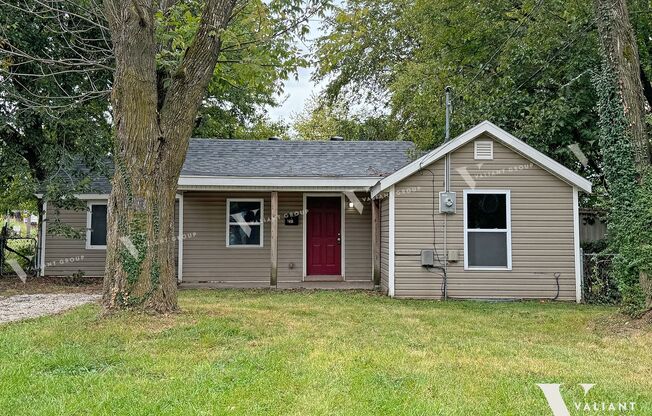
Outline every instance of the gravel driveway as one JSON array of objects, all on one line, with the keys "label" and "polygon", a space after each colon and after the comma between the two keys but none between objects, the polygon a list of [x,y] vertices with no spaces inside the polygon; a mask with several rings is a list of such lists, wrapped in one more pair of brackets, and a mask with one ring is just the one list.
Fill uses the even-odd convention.
[{"label": "gravel driveway", "polygon": [[101,296],[96,294],[78,293],[68,293],[64,294],[28,294],[11,296],[6,298],[0,298],[0,324],[15,321],[43,316],[56,314],[84,304],[98,301]]}]

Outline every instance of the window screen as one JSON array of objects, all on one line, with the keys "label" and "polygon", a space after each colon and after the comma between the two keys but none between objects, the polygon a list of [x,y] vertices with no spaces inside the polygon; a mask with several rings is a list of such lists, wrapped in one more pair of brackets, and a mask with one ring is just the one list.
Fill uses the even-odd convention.
[{"label": "window screen", "polygon": [[504,193],[470,193],[466,196],[467,244],[467,259],[469,267],[509,267],[508,216],[508,195]]},{"label": "window screen", "polygon": [[262,208],[262,201],[256,200],[240,201],[228,200],[228,246],[262,246],[262,226],[261,222]]},{"label": "window screen", "polygon": [[90,238],[90,246],[106,246],[107,230],[107,205],[94,204],[91,205]]},{"label": "window screen", "polygon": [[474,232],[468,231],[468,260],[469,266],[507,267],[507,246],[506,233],[500,232]]}]

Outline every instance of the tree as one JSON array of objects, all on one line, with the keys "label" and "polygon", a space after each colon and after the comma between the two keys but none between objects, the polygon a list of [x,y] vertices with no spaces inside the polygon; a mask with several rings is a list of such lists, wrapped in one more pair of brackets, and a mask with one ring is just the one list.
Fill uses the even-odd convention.
[{"label": "tree", "polygon": [[[174,207],[177,182],[200,107],[208,101],[221,99],[218,87],[212,90],[213,96],[206,96],[207,90],[219,84],[214,82],[216,74],[224,74],[225,67],[217,64],[250,65],[273,69],[263,72],[268,84],[278,85],[274,76],[287,75],[301,60],[288,45],[292,37],[306,34],[308,17],[321,11],[326,3],[322,1],[276,0],[266,2],[253,0],[166,0],[159,3],[146,0],[105,0],[99,8],[93,0],[33,0],[46,11],[26,10],[38,16],[48,15],[61,24],[61,31],[77,39],[82,46],[70,46],[78,57],[61,61],[44,54],[26,57],[52,76],[58,74],[56,66],[64,67],[66,73],[80,72],[82,68],[107,67],[111,72],[111,121],[113,128],[113,159],[115,170],[108,206],[107,258],[104,284],[103,307],[105,314],[126,307],[140,307],[160,313],[177,309],[173,227]],[[107,45],[94,49],[69,21],[71,17],[94,25],[101,35],[95,38]],[[262,53],[262,49],[276,51],[271,60],[261,62]],[[9,47],[3,49],[13,56],[20,56],[20,51]],[[54,97],[46,96],[45,108],[51,108]],[[81,89],[80,97],[65,97],[83,99],[87,90]],[[110,59],[110,66],[102,61]],[[217,77],[228,81],[228,76]]]},{"label": "tree", "polygon": [[[199,19],[197,31],[176,65],[166,68],[156,67],[157,52],[163,46],[157,43],[155,35],[157,6],[146,0],[109,0],[104,5],[113,44],[113,50],[116,63],[112,93],[112,102],[115,131],[114,159],[116,167],[108,211],[107,259],[103,301],[104,309],[108,311],[135,304],[160,312],[176,310],[176,286],[173,256],[174,242],[173,224],[176,187],[197,113],[221,54],[224,35],[239,7],[247,7],[234,0],[207,0]],[[288,2],[288,10],[281,10],[288,16],[296,15],[299,2]],[[270,8],[283,8],[283,3],[271,2]],[[127,249],[126,238],[136,251]],[[160,11],[165,14],[168,8],[164,6]]]},{"label": "tree", "polygon": [[[113,55],[103,11],[97,10],[90,0],[0,0],[0,142],[0,209],[12,209],[27,202],[33,211],[39,210],[34,193],[42,193],[54,205],[70,204],[75,193],[92,193],[88,174],[108,174],[107,156],[111,150],[111,110],[108,99],[112,81]],[[201,105],[193,134],[201,137],[256,138],[285,134],[287,128],[266,118],[265,107],[275,104],[274,98],[282,87],[282,82],[295,67],[306,64],[291,39],[299,28],[289,31],[280,13],[266,7],[258,0],[249,0],[241,4],[222,37],[225,44]],[[172,72],[196,33],[201,2],[178,1],[164,13],[157,12],[156,42],[165,46],[157,52],[157,67]],[[86,204],[76,204],[82,210]],[[87,168],[80,172],[80,164]]]},{"label": "tree", "polygon": [[605,160],[607,179],[611,188],[611,208],[609,225],[611,246],[617,254],[614,269],[626,306],[635,313],[652,309],[652,282],[650,278],[652,271],[652,181],[650,164],[652,159],[651,145],[645,121],[645,101],[637,43],[630,20],[626,0],[595,0],[595,5],[603,57],[602,70],[597,83],[597,88],[600,93],[599,107],[601,134],[600,141]]},{"label": "tree", "polygon": [[394,140],[399,139],[399,131],[395,123],[393,123],[387,115],[367,114],[361,111],[355,115],[344,101],[330,103],[317,97],[312,97],[301,112],[294,116],[293,127],[295,133],[298,138],[306,140],[326,140],[334,136],[341,136],[346,140]]},{"label": "tree", "polygon": [[[424,150],[441,144],[444,136],[444,111],[443,98],[445,86],[450,85],[454,90],[453,137],[486,118],[511,131],[531,145],[594,181],[597,194],[603,194],[605,185],[598,142],[597,115],[594,109],[596,98],[590,75],[600,64],[592,2],[579,2],[527,0],[522,2],[481,0],[475,2],[411,0],[348,0],[327,23],[325,35],[317,43],[318,79],[327,81],[326,100],[363,101],[370,107],[387,107],[403,138],[412,139]],[[583,166],[568,147],[577,143],[589,161]]]},{"label": "tree", "polygon": [[[77,17],[80,7],[72,3],[65,24],[71,29],[65,34],[59,20],[47,19],[42,16],[51,11],[47,4],[36,2],[26,9],[18,2],[7,3],[1,0],[0,16],[0,156],[0,202],[2,212],[26,203],[36,211],[34,193],[47,189],[51,199],[59,200],[87,186],[85,178],[73,169],[80,160],[92,171],[101,171],[110,148],[110,124],[104,114],[109,110],[106,95],[111,77],[106,67],[111,61],[97,52],[103,45],[100,32],[95,24]],[[101,65],[71,69],[69,63],[79,58],[79,43],[82,37],[88,48],[85,59],[98,61]],[[52,64],[45,70],[33,57],[46,50]],[[60,101],[47,103],[40,97],[60,97],[69,94],[71,99],[64,105]],[[83,91],[84,100],[75,101],[76,91]]]},{"label": "tree", "polygon": [[633,147],[635,165],[641,177],[646,174],[649,169],[652,158],[652,148],[647,132],[645,120],[645,101],[643,84],[641,80],[641,67],[638,50],[637,41],[631,24],[626,0],[595,0],[600,40],[605,65],[608,71],[614,74],[616,78],[618,95],[622,103],[624,115],[628,122],[627,133]]}]

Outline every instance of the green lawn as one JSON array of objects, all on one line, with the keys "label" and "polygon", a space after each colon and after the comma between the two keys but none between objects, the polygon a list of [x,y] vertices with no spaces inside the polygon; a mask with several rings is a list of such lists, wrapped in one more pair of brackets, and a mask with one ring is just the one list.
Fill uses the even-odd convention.
[{"label": "green lawn", "polygon": [[[129,313],[106,319],[98,318],[98,307],[89,305],[63,315],[0,326],[0,415],[120,414],[149,415],[277,414],[282,415],[331,414],[489,415],[502,414],[547,415],[551,413],[536,383],[564,383],[562,389],[567,405],[584,397],[577,383],[596,383],[586,400],[602,402],[636,401],[637,414],[652,414],[652,329],[621,330],[615,309],[568,304],[401,301],[366,293],[235,291],[182,291],[179,298],[183,313],[165,318]],[[595,415],[603,413],[571,411],[571,414]]]}]

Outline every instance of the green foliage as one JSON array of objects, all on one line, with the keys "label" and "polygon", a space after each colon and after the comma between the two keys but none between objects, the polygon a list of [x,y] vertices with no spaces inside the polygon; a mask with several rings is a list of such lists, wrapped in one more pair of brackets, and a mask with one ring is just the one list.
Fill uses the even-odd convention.
[{"label": "green foliage", "polygon": [[[110,41],[91,20],[102,19],[99,15],[87,21],[90,8],[87,0],[74,0],[58,6],[69,14],[64,20],[70,26],[60,26],[59,16],[50,9],[51,5],[33,0],[18,0],[17,6],[34,12],[19,13],[12,6],[0,9],[0,25],[3,29],[2,35],[10,44],[0,40],[0,94],[3,98],[0,102],[0,212],[18,208],[37,210],[34,193],[45,193],[50,201],[60,202],[80,193],[93,192],[92,176],[111,174],[106,162],[111,148],[111,118],[108,96],[112,81]],[[198,118],[194,134],[202,137],[256,138],[286,134],[287,126],[269,122],[265,113],[266,106],[275,105],[274,96],[282,90],[282,82],[308,61],[298,51],[297,40],[306,35],[308,15],[321,16],[329,1],[274,0],[270,1],[255,0],[242,3],[225,33],[220,34],[222,53]],[[163,89],[168,85],[197,29],[204,2],[197,0],[176,1],[166,12],[157,14],[157,36],[161,46],[158,56],[158,69]],[[58,61],[81,59],[90,63],[72,70]],[[43,74],[44,64],[28,56],[43,57],[45,50],[49,63],[44,67],[57,76]],[[24,52],[24,58],[8,52],[13,49]],[[97,61],[103,66],[95,68],[89,64]]]},{"label": "green foliage", "polygon": [[648,80],[652,80],[652,3],[648,0],[629,0],[630,21],[634,29],[636,36],[638,45],[639,59]]},{"label": "green foliage", "polygon": [[343,101],[333,103],[321,102],[317,99],[313,99],[300,114],[295,117],[293,128],[298,138],[308,140],[324,140],[334,136],[341,136],[348,140],[395,140],[400,134],[398,125],[385,115],[375,116],[369,116],[362,114],[353,114]]},{"label": "green foliage", "polygon": [[613,256],[606,253],[595,252],[587,255],[585,250],[585,254],[583,259],[584,267],[583,298],[586,303],[593,304],[615,305],[621,303],[621,295],[618,289],[618,284],[614,277],[612,260]]},{"label": "green foliage", "polygon": [[219,107],[202,108],[200,112],[202,115],[198,124],[193,131],[195,137],[236,139],[245,140],[263,140],[272,137],[284,137],[288,135],[288,126],[282,122],[274,122],[270,120],[262,114],[251,117],[252,121],[246,120],[241,121],[230,113],[226,113]]},{"label": "green foliage", "polygon": [[[311,1],[304,3],[297,0],[274,0],[270,2],[257,0],[244,3],[226,30],[220,34],[222,51],[193,133],[195,137],[254,139],[287,134],[287,128],[280,124],[271,123],[266,117],[265,107],[276,105],[275,96],[282,91],[283,81],[296,72],[298,67],[307,66],[308,62],[298,49],[298,41],[305,36],[308,26],[303,14],[312,13],[319,15],[329,2]],[[198,28],[203,2],[192,0],[177,3],[165,13],[158,12],[157,39],[165,47],[158,54],[159,69],[173,75]]]},{"label": "green foliage", "polygon": [[[444,110],[443,99],[445,86],[450,85],[454,90],[453,136],[487,118],[582,175],[593,179],[597,196],[605,193],[597,135],[596,95],[589,76],[591,70],[599,68],[599,56],[593,20],[593,4],[589,0],[580,2],[527,0],[522,2],[481,0],[476,2],[413,0],[348,0],[327,24],[327,32],[317,44],[318,79],[328,81],[325,100],[353,103],[363,100],[372,108],[389,109],[390,120],[398,126],[398,137],[415,141],[422,149],[430,149],[442,142],[444,137]],[[584,167],[567,147],[576,142],[589,159],[589,164]]]},{"label": "green foliage", "polygon": [[[108,87],[112,75],[106,68],[87,72],[53,64],[49,69],[58,76],[46,75],[38,61],[29,57],[42,55],[45,50],[51,61],[80,59],[77,41],[81,33],[99,51],[103,45],[102,37],[95,26],[79,16],[86,6],[83,1],[66,3],[70,8],[67,23],[78,31],[64,32],[57,19],[47,18],[49,5],[31,0],[19,0],[15,5],[35,11],[22,13],[11,7],[0,8],[0,25],[2,32],[0,43],[0,94],[3,98],[0,102],[0,210],[23,207],[36,212],[34,192],[45,193],[54,201],[70,197],[73,193],[90,189],[89,171],[103,172],[105,159],[110,148],[110,127],[107,96],[101,92]],[[83,58],[92,61],[101,53],[88,52]],[[65,101],[60,99],[67,94],[79,97]],[[77,165],[81,162],[88,168],[81,173]],[[20,50],[23,56],[12,55],[9,50]]]},{"label": "green foliage", "polygon": [[623,307],[627,312],[635,315],[641,313],[645,306],[645,295],[640,284],[640,272],[652,273],[652,181],[649,174],[640,178],[634,163],[633,151],[627,128],[627,122],[617,90],[617,79],[605,63],[601,72],[594,77],[599,99],[597,108],[600,115],[600,145],[603,154],[605,175],[610,189],[610,207],[608,229],[610,251],[616,254],[613,260],[613,272],[622,295]]}]

